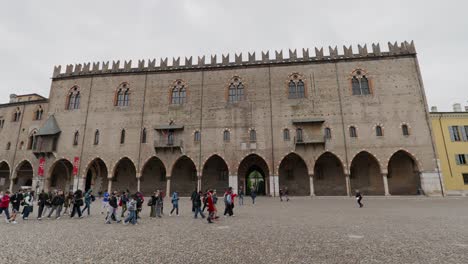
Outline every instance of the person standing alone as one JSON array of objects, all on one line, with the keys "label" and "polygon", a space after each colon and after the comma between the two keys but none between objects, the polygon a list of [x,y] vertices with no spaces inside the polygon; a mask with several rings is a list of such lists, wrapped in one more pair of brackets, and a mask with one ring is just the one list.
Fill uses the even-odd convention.
[{"label": "person standing alone", "polygon": [[362,197],[362,196],[359,190],[356,190],[355,192],[355,196],[358,204],[360,209],[361,208],[363,207],[362,201],[361,203]]}]

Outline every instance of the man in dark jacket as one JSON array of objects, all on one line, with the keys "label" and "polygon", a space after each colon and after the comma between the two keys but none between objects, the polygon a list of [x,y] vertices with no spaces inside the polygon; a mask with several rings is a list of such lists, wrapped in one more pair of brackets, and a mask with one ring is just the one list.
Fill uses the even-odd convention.
[{"label": "man in dark jacket", "polygon": [[106,224],[111,224],[111,220],[115,219],[116,223],[120,223],[120,220],[117,214],[118,203],[117,198],[117,193],[115,192],[113,192],[110,197],[109,200],[109,204],[108,213],[106,219]]},{"label": "man in dark jacket", "polygon": [[60,219],[60,216],[65,199],[64,193],[63,191],[59,191],[54,197],[51,202],[52,206],[52,208],[49,213],[48,216],[48,218],[50,218],[53,212],[56,210],[56,218],[57,220]]},{"label": "man in dark jacket", "polygon": [[193,201],[193,205],[195,212],[194,218],[196,219],[199,213],[202,218],[205,218],[205,216],[201,210],[201,206],[202,202],[201,203],[201,198],[203,195],[203,194],[200,190],[200,192],[196,194],[195,199]]},{"label": "man in dark jacket", "polygon": [[37,219],[40,220],[42,219],[42,216],[44,208],[46,205],[47,201],[49,198],[47,193],[42,190],[38,197],[38,215]]},{"label": "man in dark jacket", "polygon": [[[192,193],[191,196],[192,205],[194,204],[194,201],[198,193],[196,188]],[[193,205],[192,208],[192,212],[195,212],[195,208]]]},{"label": "man in dark jacket", "polygon": [[15,194],[11,196],[10,201],[10,202],[12,205],[12,213],[11,218],[10,218],[12,223],[16,222],[16,218],[17,214],[20,210],[21,202],[23,201],[23,197],[22,190],[18,190]]}]

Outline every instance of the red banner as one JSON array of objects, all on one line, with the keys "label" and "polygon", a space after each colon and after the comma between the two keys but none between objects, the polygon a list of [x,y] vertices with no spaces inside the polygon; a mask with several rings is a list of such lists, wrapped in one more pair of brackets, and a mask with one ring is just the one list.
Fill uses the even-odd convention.
[{"label": "red banner", "polygon": [[75,177],[78,173],[79,159],[79,158],[80,157],[74,157],[73,168],[73,174]]},{"label": "red banner", "polygon": [[46,157],[41,157],[39,160],[38,175],[39,176],[43,177],[44,175],[45,158]]}]

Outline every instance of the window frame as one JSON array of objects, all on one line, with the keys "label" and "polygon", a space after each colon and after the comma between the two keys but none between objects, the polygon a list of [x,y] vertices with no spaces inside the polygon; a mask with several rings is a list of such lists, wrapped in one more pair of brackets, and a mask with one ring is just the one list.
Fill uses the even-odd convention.
[{"label": "window frame", "polygon": [[121,145],[125,144],[126,136],[126,130],[124,129],[122,129],[120,135],[120,143]]},{"label": "window frame", "polygon": [[245,101],[245,94],[246,86],[245,84],[239,76],[234,76],[229,83],[227,87],[227,99],[228,103],[237,103],[243,101]]},{"label": "window frame", "polygon": [[251,129],[249,132],[249,141],[252,143],[257,142],[257,134],[255,129]]},{"label": "window frame", "polygon": [[94,135],[94,140],[93,145],[99,145],[100,139],[100,133],[99,129],[96,129]]},{"label": "window frame", "polygon": [[194,133],[194,142],[200,142],[201,140],[201,132],[198,130],[197,129]]},{"label": "window frame", "polygon": [[80,108],[81,93],[80,88],[80,87],[76,85],[72,87],[71,87],[67,96],[66,109],[67,110],[76,110]]},{"label": "window frame", "polygon": [[75,131],[73,139],[73,146],[78,146],[79,136],[79,131]]},{"label": "window frame", "polygon": [[407,124],[402,124],[401,127],[402,131],[402,135],[405,136],[410,136],[410,132],[409,125]]},{"label": "window frame", "polygon": [[356,138],[358,137],[357,128],[354,126],[350,126],[349,129],[349,134],[350,138]]},{"label": "window frame", "polygon": [[283,140],[286,141],[290,141],[290,130],[288,128],[284,128],[283,131]]},{"label": "window frame", "polygon": [[173,105],[183,105],[187,103],[187,87],[186,83],[182,80],[179,79],[175,81],[171,87],[170,94],[170,104]]},{"label": "window frame", "polygon": [[142,132],[141,139],[141,143],[143,144],[147,143],[147,132],[146,128],[143,128],[141,134]]},{"label": "window frame", "polygon": [[303,75],[298,73],[292,73],[291,75],[290,73],[287,83],[287,89],[288,99],[302,99],[306,98],[306,82],[304,79]]},{"label": "window frame", "polygon": [[384,136],[383,131],[383,129],[381,125],[377,125],[375,128],[376,137],[382,137]]},{"label": "window frame", "polygon": [[354,96],[364,96],[373,95],[372,83],[368,73],[364,70],[360,68],[358,68],[353,71],[350,76],[351,94]]},{"label": "window frame", "polygon": [[231,134],[229,130],[227,129],[226,128],[223,132],[223,142],[230,142],[230,134]]}]

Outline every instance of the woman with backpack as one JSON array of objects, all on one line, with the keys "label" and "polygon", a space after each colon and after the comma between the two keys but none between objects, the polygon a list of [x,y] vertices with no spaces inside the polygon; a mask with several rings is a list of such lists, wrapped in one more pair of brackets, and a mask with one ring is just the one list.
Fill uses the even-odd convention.
[{"label": "woman with backpack", "polygon": [[136,214],[137,206],[137,202],[136,200],[138,199],[137,195],[132,195],[130,199],[127,204],[127,208],[129,212],[129,214],[127,218],[125,219],[123,223],[126,225],[127,224],[131,221],[132,225],[137,225],[137,218]]},{"label": "woman with backpack", "polygon": [[22,215],[23,220],[28,220],[28,218],[29,214],[33,211],[33,207],[34,197],[32,192],[27,192],[24,196],[22,205],[24,206],[23,209],[23,217]]},{"label": "woman with backpack", "polygon": [[81,205],[82,207],[84,203],[83,200],[83,194],[81,190],[79,189],[73,194],[73,198],[72,202],[73,206],[72,212],[70,216],[70,218],[73,218],[76,212],[78,214],[79,218],[83,218],[81,210]]},{"label": "woman with backpack", "polygon": [[85,193],[84,198],[85,207],[82,209],[82,213],[84,213],[87,208],[88,216],[90,216],[90,206],[93,201],[95,201],[92,199],[95,199],[93,195],[92,194],[92,190],[90,189]]},{"label": "woman with backpack", "polygon": [[170,215],[171,217],[174,211],[175,209],[176,211],[176,215],[179,216],[179,208],[178,204],[179,200],[178,192],[176,191],[174,191],[172,195],[171,200],[173,207],[170,213]]}]

